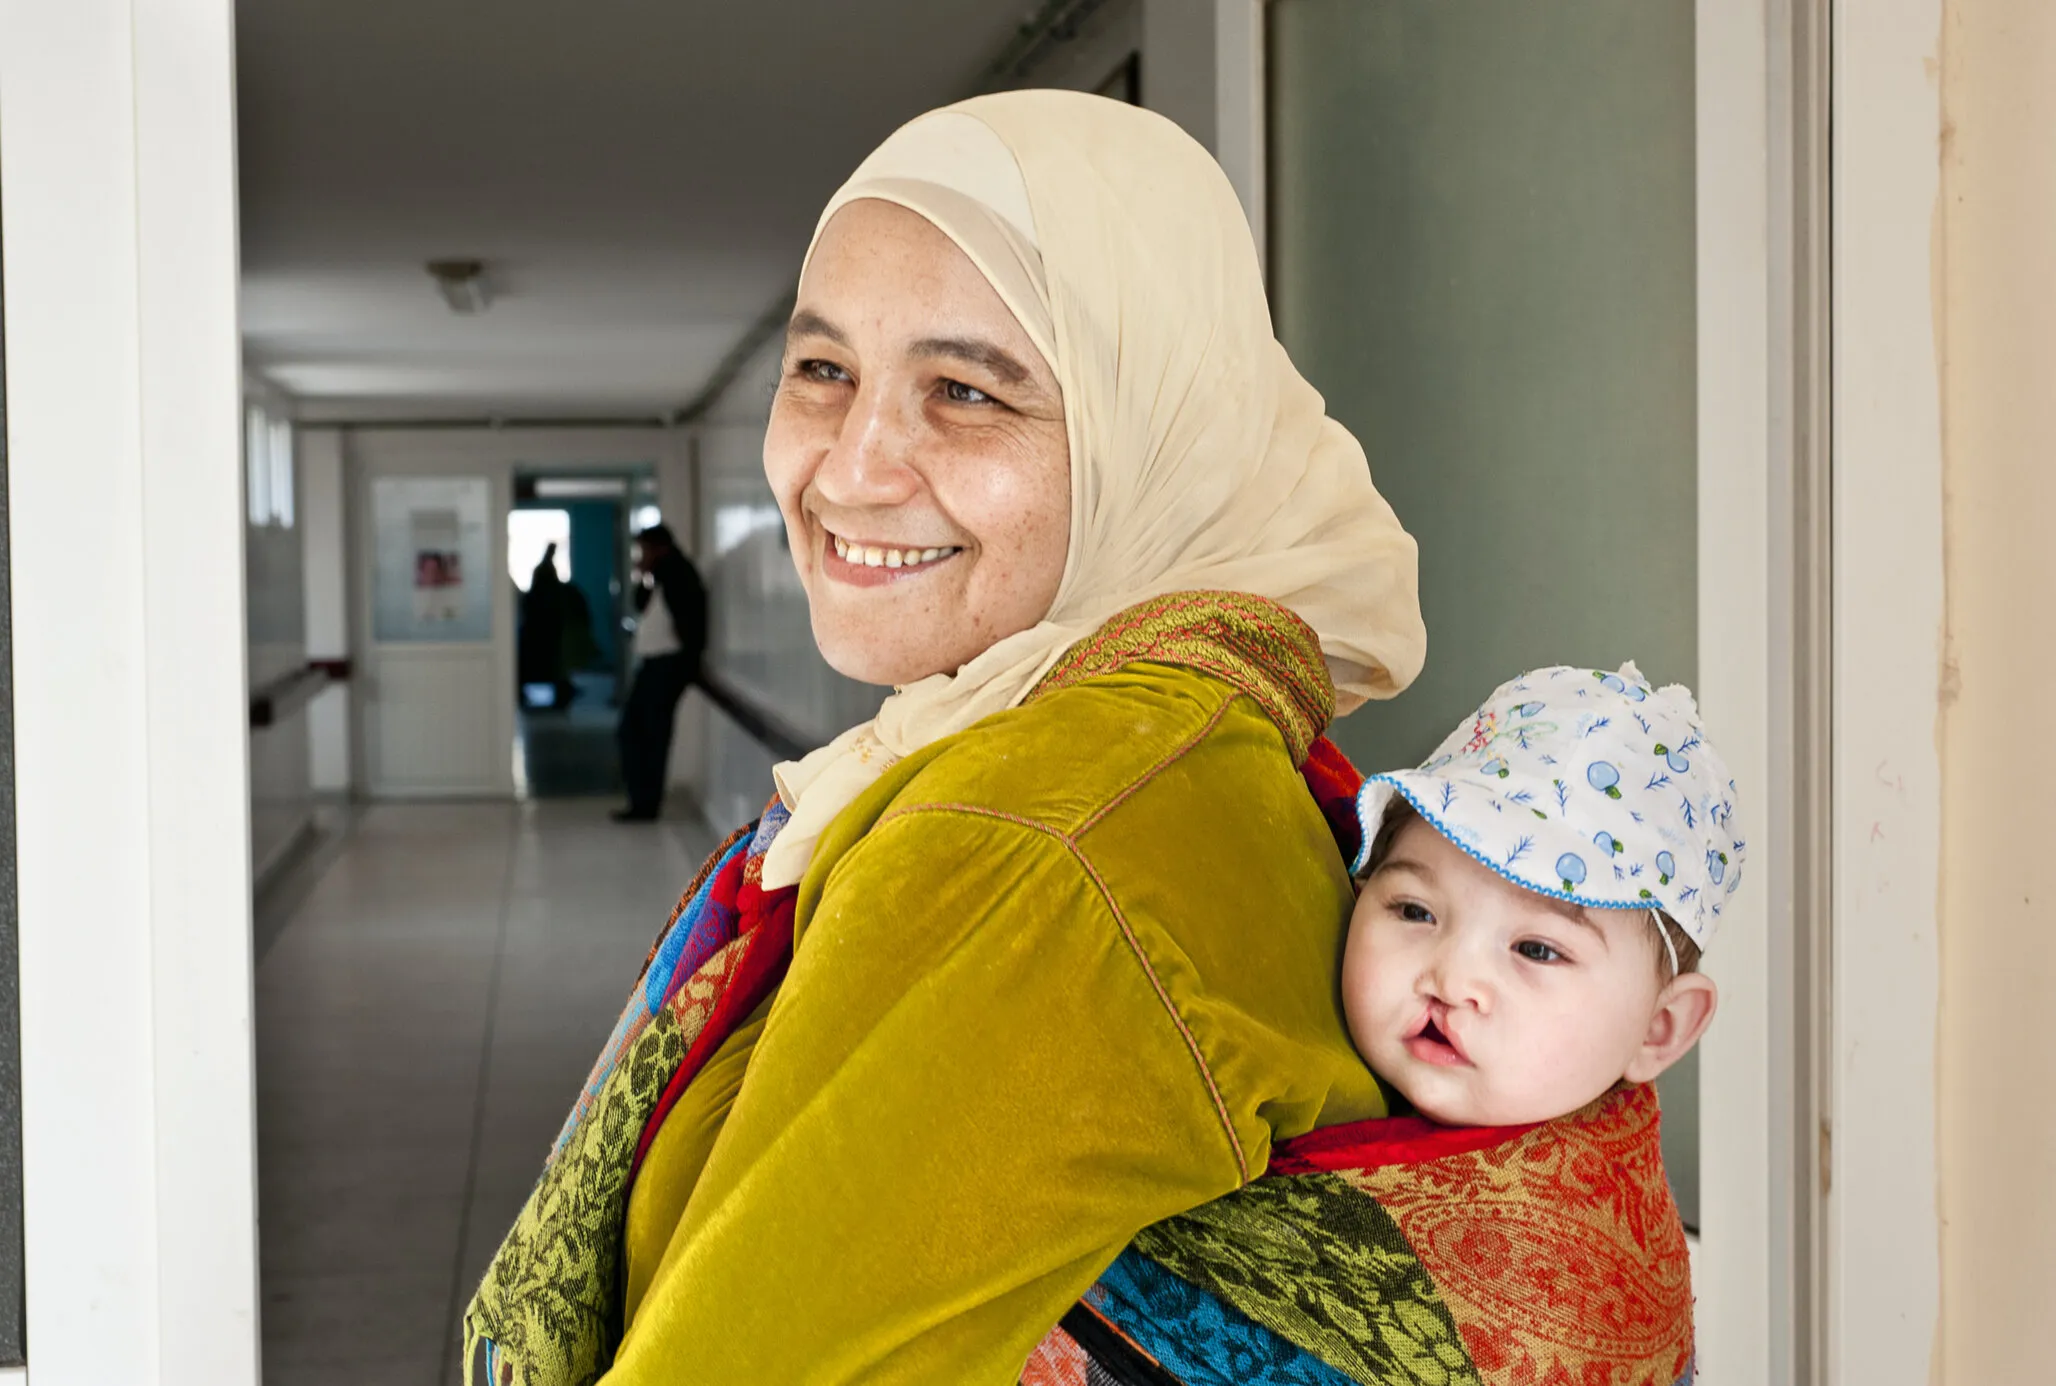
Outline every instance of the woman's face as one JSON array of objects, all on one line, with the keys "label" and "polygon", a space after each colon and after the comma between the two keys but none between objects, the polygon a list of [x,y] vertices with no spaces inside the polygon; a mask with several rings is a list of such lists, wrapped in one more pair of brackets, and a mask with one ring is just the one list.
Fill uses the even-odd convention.
[{"label": "woman's face", "polygon": [[1070,478],[1062,396],[1054,374],[993,288],[957,246],[923,217],[896,205],[866,198],[842,207],[823,230],[801,284],[765,443],[765,472],[780,506],[822,654],[838,672],[869,683],[901,685],[958,668],[997,642],[1044,619],[1059,587],[1069,542]]}]

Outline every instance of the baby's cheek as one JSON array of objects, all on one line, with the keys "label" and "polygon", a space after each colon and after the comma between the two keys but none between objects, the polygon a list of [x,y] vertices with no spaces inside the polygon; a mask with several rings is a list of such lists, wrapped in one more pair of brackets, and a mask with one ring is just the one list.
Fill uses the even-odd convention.
[{"label": "baby's cheek", "polygon": [[1368,1062],[1374,1060],[1369,1048],[1377,1033],[1375,1019],[1380,1009],[1373,969],[1366,965],[1353,947],[1345,955],[1341,984],[1341,997],[1346,1023],[1355,1046]]},{"label": "baby's cheek", "polygon": [[1522,1044],[1515,1047],[1520,1068],[1520,1102],[1531,1112],[1524,1120],[1551,1120],[1578,1110],[1605,1093],[1617,1081],[1624,1066],[1614,1053],[1610,1034],[1594,1026],[1589,1015],[1553,1017],[1546,1022],[1538,1022]]}]

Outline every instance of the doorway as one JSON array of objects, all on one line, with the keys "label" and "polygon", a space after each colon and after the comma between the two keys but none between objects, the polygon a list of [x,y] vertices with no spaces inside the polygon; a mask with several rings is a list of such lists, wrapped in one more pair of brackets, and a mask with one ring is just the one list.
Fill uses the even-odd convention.
[{"label": "doorway", "polygon": [[520,799],[614,796],[622,787],[613,731],[632,671],[630,549],[634,534],[660,520],[655,469],[645,466],[610,472],[516,471],[507,521],[507,568],[515,592],[516,630],[514,782]]}]

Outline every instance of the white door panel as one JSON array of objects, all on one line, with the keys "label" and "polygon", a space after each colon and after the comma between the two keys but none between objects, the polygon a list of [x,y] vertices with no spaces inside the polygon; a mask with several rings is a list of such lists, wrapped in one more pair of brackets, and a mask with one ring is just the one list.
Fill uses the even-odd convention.
[{"label": "white door panel", "polygon": [[355,436],[350,441],[354,521],[351,527],[355,624],[364,667],[357,693],[363,783],[372,798],[443,796],[512,797],[513,677],[513,608],[505,571],[505,519],[510,500],[507,468],[483,463],[431,435]]},{"label": "white door panel", "polygon": [[499,719],[486,713],[490,703],[503,696],[489,645],[402,647],[386,645],[376,651],[378,666],[367,701],[366,716],[374,762],[370,779],[376,795],[490,794],[498,791],[509,762],[509,748],[496,733]]}]

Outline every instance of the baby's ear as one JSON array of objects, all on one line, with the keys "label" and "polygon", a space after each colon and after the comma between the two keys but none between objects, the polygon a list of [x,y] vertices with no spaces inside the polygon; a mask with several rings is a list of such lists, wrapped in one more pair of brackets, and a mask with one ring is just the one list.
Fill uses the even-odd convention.
[{"label": "baby's ear", "polygon": [[1660,994],[1642,1043],[1630,1062],[1624,1076],[1629,1082],[1641,1083],[1653,1081],[1688,1052],[1708,1027],[1718,1005],[1717,987],[1711,978],[1699,973],[1685,973],[1671,980]]}]

